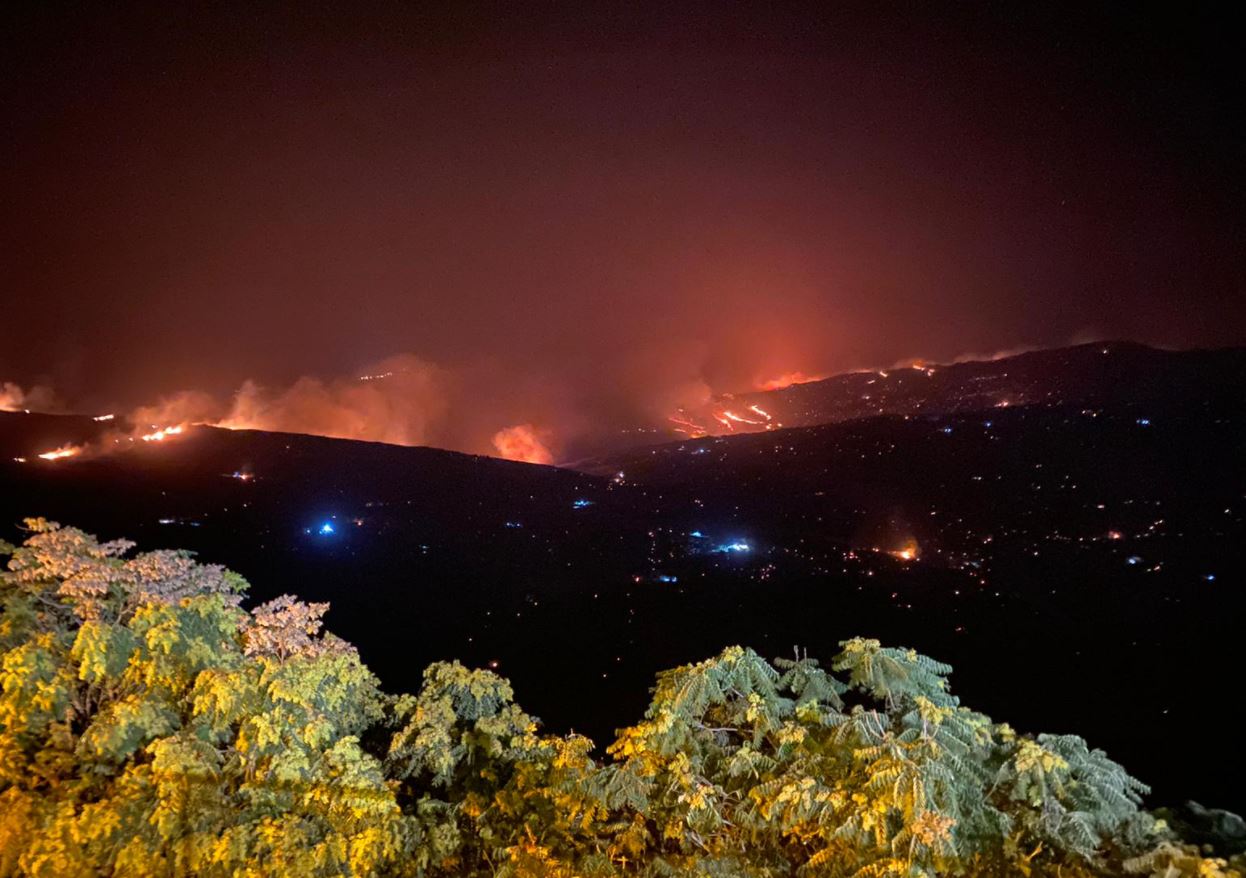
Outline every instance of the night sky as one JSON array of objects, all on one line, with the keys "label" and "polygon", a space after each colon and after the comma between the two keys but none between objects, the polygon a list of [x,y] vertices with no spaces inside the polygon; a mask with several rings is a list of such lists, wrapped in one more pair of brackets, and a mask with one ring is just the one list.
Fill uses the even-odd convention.
[{"label": "night sky", "polygon": [[278,400],[301,375],[331,398],[375,363],[400,354],[410,439],[472,450],[487,448],[493,431],[520,422],[550,430],[553,442],[787,371],[823,372],[1095,338],[1127,338],[1180,347],[1246,343],[1242,31],[1211,5],[1157,7],[1122,16],[1071,7],[944,3],[815,13],[680,3],[681,12],[590,11],[587,5],[376,4],[153,7],[44,3],[3,10],[0,54],[3,322],[0,326],[0,381],[52,387],[64,407],[95,411],[134,406],[189,389],[226,398],[249,378]]}]

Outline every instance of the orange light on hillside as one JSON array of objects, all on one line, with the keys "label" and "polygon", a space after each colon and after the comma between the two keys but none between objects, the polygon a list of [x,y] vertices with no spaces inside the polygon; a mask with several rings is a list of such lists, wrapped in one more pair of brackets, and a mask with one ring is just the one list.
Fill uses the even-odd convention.
[{"label": "orange light on hillside", "polygon": [[889,552],[892,556],[902,561],[907,562],[916,560],[920,554],[920,548],[915,540],[910,540],[900,548]]},{"label": "orange light on hillside", "polygon": [[756,389],[765,391],[778,390],[795,385],[814,382],[825,379],[827,375],[817,374],[812,375],[799,371],[793,371],[768,379],[756,381]]}]

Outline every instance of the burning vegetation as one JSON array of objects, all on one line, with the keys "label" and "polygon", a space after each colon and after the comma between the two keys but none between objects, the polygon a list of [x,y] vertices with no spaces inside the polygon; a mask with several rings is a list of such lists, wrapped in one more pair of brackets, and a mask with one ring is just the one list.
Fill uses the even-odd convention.
[{"label": "burning vegetation", "polygon": [[62,446],[53,450],[39,454],[38,457],[44,460],[53,461],[76,456],[80,454],[83,450],[81,446]]},{"label": "burning vegetation", "polygon": [[810,374],[800,371],[793,371],[768,379],[760,379],[755,382],[755,389],[762,391],[769,391],[780,390],[795,385],[810,383],[822,380],[830,376],[823,374]]},{"label": "burning vegetation", "polygon": [[140,439],[145,442],[157,442],[164,441],[167,437],[179,435],[183,433],[185,429],[185,425],[173,425],[158,429],[152,432],[140,435]]},{"label": "burning vegetation", "polygon": [[916,561],[920,556],[920,548],[916,540],[910,538],[898,548],[890,551],[889,554],[898,559],[905,562]]},{"label": "burning vegetation", "polygon": [[[567,393],[571,388],[550,380],[532,384],[483,368],[447,369],[413,355],[397,355],[348,376],[327,379],[305,376],[285,387],[269,388],[247,380],[228,401],[197,391],[177,393],[124,415],[96,414],[95,422],[142,425],[133,435],[119,432],[90,452],[105,453],[131,441],[160,442],[193,424],[284,432],[407,445],[425,445],[537,463],[583,458],[620,445],[619,435],[649,434],[647,441],[751,433],[883,415],[913,416],[932,411],[1001,409],[1057,399],[1078,389],[1049,383],[1041,369],[1067,369],[1068,363],[1043,363],[1044,356],[1028,355],[1015,361],[988,360],[936,366],[922,360],[908,360],[892,368],[847,372],[828,378],[821,373],[797,371],[755,382],[757,389],[734,393],[715,393],[705,377],[704,362],[694,359],[668,375],[653,365],[621,377],[621,386],[630,387],[645,379],[647,405],[586,400]],[[28,393],[6,382],[0,400],[6,408],[52,399],[45,387]],[[1102,357],[1125,347],[1103,343],[1085,346],[1080,356]],[[1107,376],[1108,362],[1092,366]]]}]

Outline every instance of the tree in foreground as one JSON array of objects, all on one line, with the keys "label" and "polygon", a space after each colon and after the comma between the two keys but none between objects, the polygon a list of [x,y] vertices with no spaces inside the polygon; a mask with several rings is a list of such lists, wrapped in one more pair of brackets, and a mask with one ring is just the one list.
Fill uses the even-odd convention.
[{"label": "tree in foreground", "polygon": [[661,673],[643,721],[622,730],[602,763],[585,737],[543,735],[501,677],[454,663],[432,664],[417,695],[387,696],[350,645],[321,630],[326,606],[284,597],[247,611],[242,578],[176,550],[129,555],[133,545],[30,519],[24,545],[2,547],[10,561],[0,583],[0,876],[317,876],[321,875],[678,876],[1229,876],[1241,873],[1180,840],[1141,807],[1142,784],[1077,736],[1023,735],[961,705],[948,689],[949,667],[915,653],[862,639],[847,640],[828,670],[806,655],[771,662],[735,646],[707,661]]}]

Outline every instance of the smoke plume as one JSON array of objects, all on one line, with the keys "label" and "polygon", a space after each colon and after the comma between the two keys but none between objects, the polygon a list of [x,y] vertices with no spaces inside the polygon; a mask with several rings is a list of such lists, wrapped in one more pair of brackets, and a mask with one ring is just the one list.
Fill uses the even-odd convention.
[{"label": "smoke plume", "polygon": [[[270,386],[246,379],[230,397],[190,389],[130,411],[131,433],[112,437],[99,451],[181,434],[169,429],[202,423],[227,428],[299,433],[404,445],[425,445],[546,465],[591,456],[623,442],[657,442],[687,434],[731,430],[769,415],[720,403],[732,393],[753,389],[776,389],[824,377],[818,363],[759,338],[755,348],[741,341],[731,349],[733,368],[726,371],[705,342],[668,337],[626,350],[602,352],[600,357],[569,359],[556,373],[533,362],[521,370],[499,357],[448,366],[411,353],[399,354],[338,377],[303,376],[284,386]],[[55,405],[51,390],[42,386],[26,392],[13,383],[0,384],[0,409],[47,408]],[[1031,348],[1016,347],[989,354],[966,354],[954,359],[995,359]],[[791,369],[802,364],[811,371]],[[908,359],[898,365],[923,362]]]},{"label": "smoke plume", "polygon": [[292,432],[405,445],[427,445],[449,412],[448,375],[441,369],[412,355],[397,355],[373,366],[363,375],[326,381],[304,376],[286,390],[270,391],[249,380],[235,394],[231,410],[217,425],[232,429],[251,429]]},{"label": "smoke plume", "polygon": [[499,455],[506,459],[539,464],[552,464],[554,459],[546,444],[542,441],[537,430],[530,424],[521,424],[504,428],[496,433],[492,438],[493,445]]},{"label": "smoke plume", "polygon": [[0,411],[20,411],[27,410],[45,412],[54,411],[57,407],[55,396],[50,388],[43,386],[34,386],[28,391],[24,391],[22,387],[12,382],[2,382],[0,386]]}]

